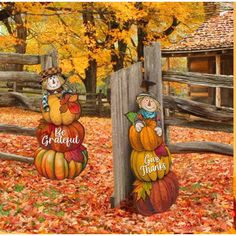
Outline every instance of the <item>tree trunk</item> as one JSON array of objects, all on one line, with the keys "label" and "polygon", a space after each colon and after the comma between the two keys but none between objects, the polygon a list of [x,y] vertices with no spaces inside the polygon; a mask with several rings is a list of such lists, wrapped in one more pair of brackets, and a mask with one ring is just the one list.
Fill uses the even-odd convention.
[{"label": "tree trunk", "polygon": [[86,89],[86,92],[91,93],[96,93],[96,87],[97,71],[97,63],[95,59],[89,59],[89,65],[85,70],[85,80],[83,81]]},{"label": "tree trunk", "polygon": [[116,71],[120,70],[120,69],[124,68],[124,63],[125,53],[127,48],[127,44],[123,41],[125,40],[119,40],[118,43],[118,55],[115,50],[115,46],[113,44],[112,47],[113,50],[111,56],[111,61],[113,65],[113,70]]},{"label": "tree trunk", "polygon": [[[96,41],[95,21],[94,18],[92,11],[89,10],[93,8],[93,3],[83,3],[83,9],[84,11],[82,15],[83,17],[83,22],[85,29],[85,33],[84,35],[88,37],[91,43],[87,45],[89,52],[93,53],[96,48],[96,45],[94,48],[94,41]],[[90,56],[88,57],[89,63],[88,67],[85,70],[85,78],[84,83],[86,90],[86,92],[92,93],[96,93],[97,72],[97,63],[96,59],[95,59]]]},{"label": "tree trunk", "polygon": [[[149,21],[148,20],[148,19],[143,18],[137,21],[137,36],[138,40],[137,49],[137,53],[138,61],[143,61],[144,55],[144,47],[145,43],[147,40],[147,33],[146,28]],[[143,5],[142,2],[137,2],[135,5],[137,9],[141,10],[143,9]]]}]

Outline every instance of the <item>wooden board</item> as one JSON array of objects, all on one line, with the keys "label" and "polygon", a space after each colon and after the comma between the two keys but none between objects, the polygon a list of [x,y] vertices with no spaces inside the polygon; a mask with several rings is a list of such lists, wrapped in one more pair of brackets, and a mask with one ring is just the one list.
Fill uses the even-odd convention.
[{"label": "wooden board", "polygon": [[233,88],[233,76],[229,75],[217,75],[201,73],[194,72],[164,71],[163,72],[163,79],[164,81],[177,82],[189,84],[213,87]]},{"label": "wooden board", "polygon": [[29,55],[25,54],[11,53],[0,53],[0,63],[3,64],[13,64],[30,65],[35,65],[40,64],[40,59],[39,55]]},{"label": "wooden board", "polygon": [[114,207],[119,205],[119,203],[127,197],[131,191],[132,187],[133,178],[130,167],[130,156],[131,150],[128,137],[128,133],[130,125],[129,121],[125,116],[126,113],[130,111],[134,111],[137,109],[136,100],[136,95],[142,91],[140,87],[142,79],[142,75],[141,71],[142,67],[141,63],[138,63],[126,69],[123,69],[116,72],[111,75],[111,107],[112,129],[113,155],[114,185],[114,200],[113,198]]}]

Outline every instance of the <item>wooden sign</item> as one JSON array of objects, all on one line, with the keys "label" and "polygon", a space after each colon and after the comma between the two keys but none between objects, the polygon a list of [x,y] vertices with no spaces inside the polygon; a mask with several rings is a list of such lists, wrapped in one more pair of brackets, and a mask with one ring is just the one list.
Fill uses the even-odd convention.
[{"label": "wooden sign", "polygon": [[171,205],[175,202],[178,195],[178,181],[175,175],[171,170],[171,155],[168,148],[165,144],[163,138],[163,130],[160,113],[160,104],[154,95],[150,93],[141,93],[137,95],[136,99],[139,109],[137,112],[133,111],[127,113],[126,115],[131,124],[129,131],[129,139],[132,150],[130,158],[130,164],[132,172],[136,179],[134,183],[133,198],[134,206],[139,213],[145,215],[151,215],[155,213],[163,212],[169,209]]},{"label": "wooden sign", "polygon": [[62,180],[60,179],[70,178],[72,179],[79,175],[86,166],[88,159],[88,152],[83,143],[85,132],[83,125],[78,120],[81,113],[81,109],[79,101],[78,94],[74,93],[70,90],[66,90],[64,86],[66,79],[61,73],[61,69],[56,67],[52,67],[41,72],[41,81],[43,89],[45,90],[42,101],[41,108],[43,119],[41,119],[36,131],[36,135],[40,146],[35,155],[35,165],[40,175],[50,179],[55,179]]}]

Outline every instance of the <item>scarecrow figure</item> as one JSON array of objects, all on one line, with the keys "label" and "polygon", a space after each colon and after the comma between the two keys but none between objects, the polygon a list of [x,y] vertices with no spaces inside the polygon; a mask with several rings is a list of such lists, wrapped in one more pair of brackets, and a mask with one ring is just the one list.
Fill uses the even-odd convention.
[{"label": "scarecrow figure", "polygon": [[160,105],[158,101],[156,100],[155,96],[149,93],[141,93],[136,97],[136,101],[138,104],[140,109],[134,123],[135,128],[137,132],[140,132],[145,125],[144,120],[147,119],[151,119],[156,121],[157,123],[157,127],[154,129],[159,137],[160,136],[162,135],[162,130],[160,116]]},{"label": "scarecrow figure", "polygon": [[63,97],[66,93],[72,93],[72,91],[64,88],[64,85],[66,81],[66,77],[60,72],[62,72],[61,68],[56,67],[52,67],[45,70],[40,73],[41,79],[40,83],[42,84],[42,87],[45,91],[42,98],[42,105],[43,109],[45,112],[49,111],[48,98],[49,95],[54,94],[60,93]]}]

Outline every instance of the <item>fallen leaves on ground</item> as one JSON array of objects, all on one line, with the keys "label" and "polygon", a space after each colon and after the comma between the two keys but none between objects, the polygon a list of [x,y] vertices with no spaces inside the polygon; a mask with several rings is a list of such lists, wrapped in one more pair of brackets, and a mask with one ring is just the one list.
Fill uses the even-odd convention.
[{"label": "fallen leaves on ground", "polygon": [[[105,118],[83,117],[79,120],[86,128],[85,142],[88,148],[89,156],[89,162],[84,172],[74,180],[53,181],[39,176],[33,165],[12,161],[0,161],[0,230],[5,232],[30,233],[159,233],[172,232],[176,233],[213,232],[224,232],[230,230],[233,224],[233,196],[232,189],[233,157],[213,154],[183,154],[173,155],[174,159],[173,168],[179,179],[180,185],[180,192],[176,204],[172,206],[170,210],[161,214],[145,217],[128,210],[130,202],[124,202],[120,209],[111,209],[110,204],[110,198],[113,192],[113,175],[111,129],[111,119]],[[172,142],[197,141],[215,141],[233,144],[233,135],[220,132],[214,132],[183,128],[172,127],[170,131]],[[0,146],[0,151],[32,157],[38,145],[35,137],[19,136],[8,134],[0,134],[1,141]],[[0,108],[0,123],[5,123],[28,127],[37,127],[41,114],[14,108]]]}]

